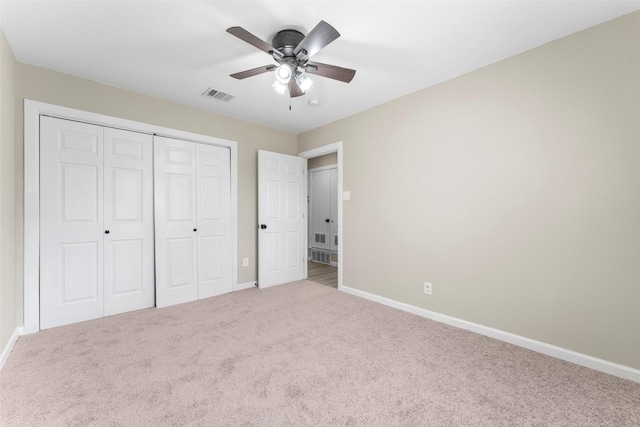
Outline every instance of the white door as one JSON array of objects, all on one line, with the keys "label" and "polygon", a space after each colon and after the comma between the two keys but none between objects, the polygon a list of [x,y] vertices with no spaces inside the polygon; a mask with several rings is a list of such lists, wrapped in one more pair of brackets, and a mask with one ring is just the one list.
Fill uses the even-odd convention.
[{"label": "white door", "polygon": [[232,266],[230,167],[230,150],[225,148],[155,136],[155,218],[156,240],[156,303],[158,308],[231,292],[232,288]]},{"label": "white door", "polygon": [[40,240],[40,271],[41,329],[72,323],[153,306],[154,301],[153,214],[151,136],[49,117],[42,117],[40,141]]},{"label": "white door", "polygon": [[313,248],[326,249],[336,252],[338,249],[338,200],[337,195],[338,173],[337,168],[329,168],[331,169],[315,170],[310,172],[310,209],[309,246]]},{"label": "white door", "polygon": [[104,128],[104,230],[104,315],[110,315],[155,306],[154,275],[153,183],[152,135],[144,134],[108,128]]},{"label": "white door", "polygon": [[330,187],[331,191],[330,198],[330,250],[334,251],[338,251],[338,234],[339,230],[338,217],[338,170],[336,168],[330,170]]},{"label": "white door", "polygon": [[195,151],[195,143],[155,136],[154,141],[155,231],[157,273],[156,278],[156,306],[161,307],[196,300],[198,296],[197,281],[197,238]]},{"label": "white door", "polygon": [[103,127],[46,117],[41,117],[40,137],[40,285],[41,329],[103,317],[103,239],[104,233],[103,206]]},{"label": "white door", "polygon": [[306,159],[294,156],[258,150],[258,183],[259,257],[259,272],[258,283],[261,288],[303,279],[304,275],[304,265],[306,261],[304,228],[306,204]]},{"label": "white door", "polygon": [[311,206],[310,219],[311,228],[310,237],[310,245],[312,248],[329,249],[331,244],[331,215],[332,211],[330,202],[331,198],[331,172],[328,168],[324,170],[310,172],[310,179],[311,183],[310,190],[310,208]]},{"label": "white door", "polygon": [[195,144],[196,151],[197,221],[198,298],[204,298],[227,293],[232,291],[232,257],[230,205],[230,149],[202,144]]}]

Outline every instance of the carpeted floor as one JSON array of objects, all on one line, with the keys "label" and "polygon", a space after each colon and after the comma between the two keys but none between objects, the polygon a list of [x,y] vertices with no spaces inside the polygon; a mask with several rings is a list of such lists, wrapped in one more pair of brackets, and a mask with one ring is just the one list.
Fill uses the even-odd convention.
[{"label": "carpeted floor", "polygon": [[0,375],[0,426],[155,426],[172,425],[209,426],[296,425],[445,426],[640,426],[640,384],[611,376],[345,294],[325,286],[305,281],[262,290],[252,289],[163,309],[150,309],[49,330],[20,338]]}]

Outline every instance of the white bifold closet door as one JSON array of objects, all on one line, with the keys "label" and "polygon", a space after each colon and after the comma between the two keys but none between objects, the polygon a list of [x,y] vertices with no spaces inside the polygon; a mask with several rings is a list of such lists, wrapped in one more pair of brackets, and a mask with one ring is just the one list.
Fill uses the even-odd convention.
[{"label": "white bifold closet door", "polygon": [[154,302],[154,261],[152,155],[152,137],[148,135],[48,117],[40,118],[40,320],[42,329],[153,306]]},{"label": "white bifold closet door", "polygon": [[231,292],[232,255],[230,195],[230,150],[226,148],[155,136],[154,141],[156,259],[156,303],[158,308]]}]

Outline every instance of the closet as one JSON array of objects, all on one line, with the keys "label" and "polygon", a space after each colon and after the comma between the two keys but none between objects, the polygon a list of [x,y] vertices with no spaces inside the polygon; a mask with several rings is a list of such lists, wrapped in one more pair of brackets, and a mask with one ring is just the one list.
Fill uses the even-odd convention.
[{"label": "closet", "polygon": [[229,148],[169,138],[41,115],[39,144],[40,232],[39,240],[40,284],[40,329],[44,329],[155,306],[162,307],[231,292],[233,279],[231,200],[231,157]]},{"label": "closet", "polygon": [[230,202],[230,150],[226,148],[155,136],[154,143],[156,264],[156,306],[162,307],[231,292],[232,256]]},{"label": "closet", "polygon": [[311,261],[328,264],[332,264],[332,254],[336,255],[338,248],[338,234],[337,207],[338,203],[337,192],[337,181],[338,177],[337,168],[334,167],[330,168],[323,168],[310,171],[309,188],[309,245],[311,249]]},{"label": "closet", "polygon": [[41,116],[40,124],[40,328],[43,329],[153,306],[154,302],[154,261],[152,136],[144,134],[49,117]]}]

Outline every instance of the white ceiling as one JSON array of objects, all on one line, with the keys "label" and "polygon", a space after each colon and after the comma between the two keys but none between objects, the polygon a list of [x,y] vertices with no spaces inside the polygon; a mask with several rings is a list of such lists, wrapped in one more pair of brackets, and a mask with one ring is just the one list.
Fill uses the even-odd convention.
[{"label": "white ceiling", "polygon": [[[51,69],[114,86],[294,133],[300,133],[449,79],[591,26],[640,9],[640,1],[346,1],[54,1],[19,1],[1,0],[0,5],[1,26],[18,61]],[[242,80],[234,80],[228,74],[274,63],[268,55],[226,32],[227,27],[241,26],[269,44],[276,31],[289,28],[307,33],[321,20],[326,20],[342,34],[311,60],[356,69],[357,73],[350,84],[312,76],[315,83],[305,96],[293,99],[290,112],[288,96],[279,95],[272,90],[273,75],[268,73]],[[235,95],[235,99],[227,103],[204,98],[200,95],[210,87]],[[320,106],[308,105],[310,98],[320,99]]]}]

